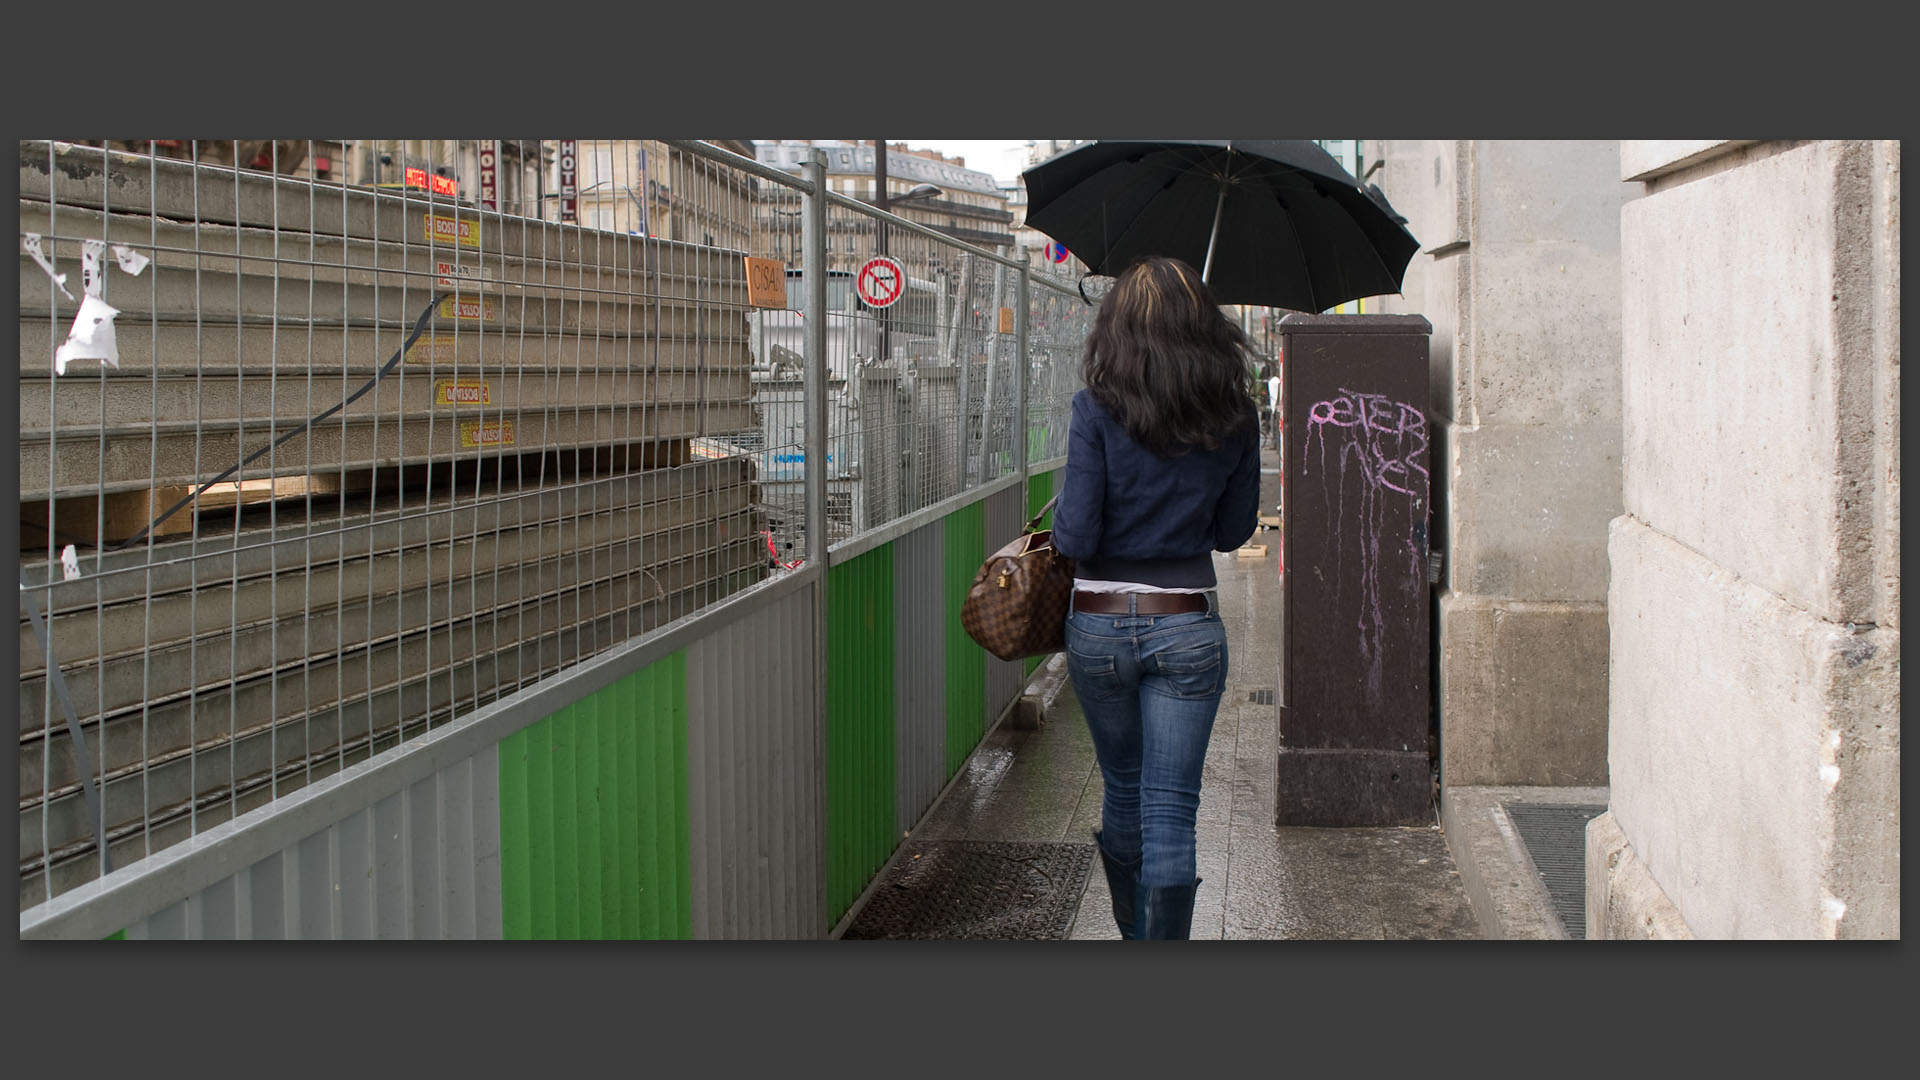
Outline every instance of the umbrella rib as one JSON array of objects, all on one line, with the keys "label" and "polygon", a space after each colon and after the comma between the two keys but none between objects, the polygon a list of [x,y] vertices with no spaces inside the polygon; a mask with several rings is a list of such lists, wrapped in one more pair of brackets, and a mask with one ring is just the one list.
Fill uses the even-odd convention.
[{"label": "umbrella rib", "polygon": [[1292,246],[1302,270],[1302,276],[1309,298],[1309,303],[1313,305],[1312,312],[1319,315],[1322,311],[1314,284],[1312,271],[1307,262],[1305,248],[1301,241],[1300,235],[1291,214],[1283,213],[1279,216],[1285,222],[1293,240]]}]

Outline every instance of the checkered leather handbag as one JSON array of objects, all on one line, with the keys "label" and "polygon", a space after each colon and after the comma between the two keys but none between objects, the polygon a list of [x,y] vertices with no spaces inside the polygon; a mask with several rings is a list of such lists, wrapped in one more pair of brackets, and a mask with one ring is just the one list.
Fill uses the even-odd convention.
[{"label": "checkered leather handbag", "polygon": [[999,659],[1010,661],[1057,652],[1064,648],[1064,628],[1074,583],[1074,560],[1058,554],[1051,545],[1051,530],[1035,530],[1055,502],[1051,499],[1023,528],[1021,535],[987,558],[971,583],[961,607],[961,625],[975,642]]}]

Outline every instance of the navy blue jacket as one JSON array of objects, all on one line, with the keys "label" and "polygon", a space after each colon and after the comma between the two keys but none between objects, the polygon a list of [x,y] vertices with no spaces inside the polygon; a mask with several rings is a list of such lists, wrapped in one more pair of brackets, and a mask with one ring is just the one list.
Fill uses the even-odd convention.
[{"label": "navy blue jacket", "polygon": [[1259,490],[1259,435],[1250,400],[1246,425],[1214,451],[1195,449],[1164,459],[1140,445],[1088,390],[1082,389],[1073,397],[1065,478],[1054,509],[1053,542],[1056,551],[1077,560],[1077,578],[1137,582],[1165,588],[1212,588],[1216,582],[1210,553],[1239,549],[1256,531]]}]

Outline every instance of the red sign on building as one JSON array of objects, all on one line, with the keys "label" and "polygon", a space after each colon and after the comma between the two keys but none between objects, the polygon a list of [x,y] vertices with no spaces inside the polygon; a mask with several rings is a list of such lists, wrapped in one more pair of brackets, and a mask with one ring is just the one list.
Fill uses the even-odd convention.
[{"label": "red sign on building", "polygon": [[435,193],[457,197],[457,183],[451,178],[434,173],[428,173],[425,169],[409,166],[404,171],[405,182],[408,186],[431,190]]},{"label": "red sign on building", "polygon": [[561,202],[561,219],[564,223],[577,221],[577,140],[559,140],[559,194]]},{"label": "red sign on building", "polygon": [[498,209],[498,198],[497,171],[499,151],[499,140],[481,142],[479,150],[480,204],[483,209]]}]

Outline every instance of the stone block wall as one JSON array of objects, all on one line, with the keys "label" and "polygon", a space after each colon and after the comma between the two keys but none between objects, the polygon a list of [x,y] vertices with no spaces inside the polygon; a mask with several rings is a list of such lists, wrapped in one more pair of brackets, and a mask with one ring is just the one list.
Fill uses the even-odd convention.
[{"label": "stone block wall", "polygon": [[1382,310],[1423,314],[1434,324],[1431,346],[1437,544],[1447,555],[1438,619],[1441,780],[1446,785],[1596,785],[1606,783],[1607,523],[1620,512],[1619,207],[1635,189],[1619,180],[1618,145],[1608,142],[1420,141],[1370,143],[1368,157],[1383,163],[1375,179],[1421,243],[1399,297],[1386,298]]},{"label": "stone block wall", "polygon": [[1589,926],[1608,936],[1679,919],[1701,938],[1898,937],[1898,174],[1898,143],[1817,141],[1797,143],[1684,142],[1623,144],[1621,177],[1647,190],[1622,210],[1623,514],[1610,525],[1609,813],[1589,829]]}]

